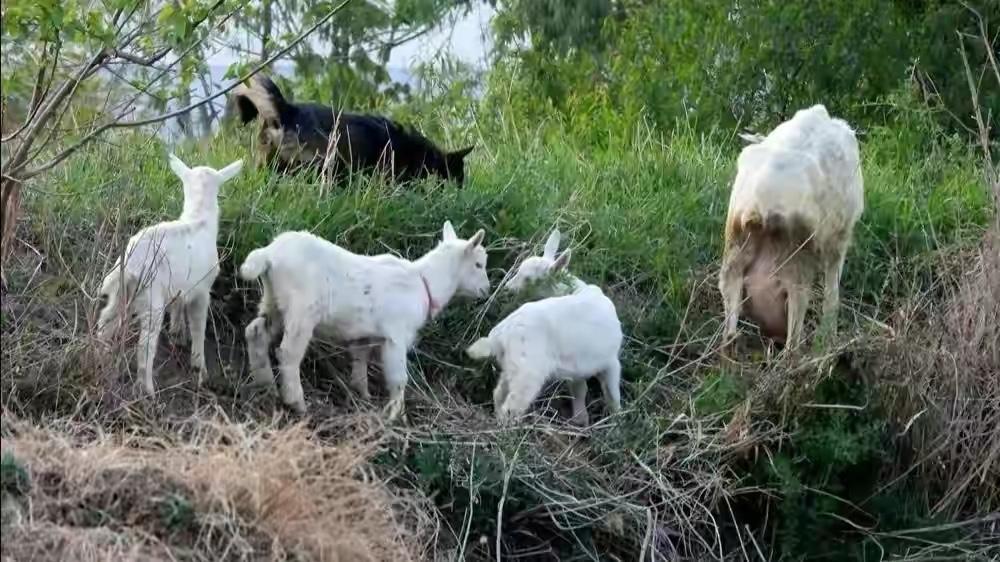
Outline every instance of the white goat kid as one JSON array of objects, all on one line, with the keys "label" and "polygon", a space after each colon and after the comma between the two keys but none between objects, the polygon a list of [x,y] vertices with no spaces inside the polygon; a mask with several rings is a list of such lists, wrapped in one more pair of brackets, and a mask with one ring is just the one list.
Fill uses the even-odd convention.
[{"label": "white goat kid", "polygon": [[[501,367],[500,380],[494,392],[494,403],[497,416],[502,422],[521,416],[528,410],[547,382],[556,379],[570,382],[573,398],[573,422],[584,425],[590,423],[586,408],[587,380],[594,376],[599,377],[607,406],[612,414],[620,412],[620,383],[621,369],[619,357],[623,338],[620,322],[614,305],[597,286],[588,284],[570,274],[568,284],[562,283],[554,287],[555,296],[524,304],[494,327],[487,337],[481,338],[467,349],[468,356],[476,359],[495,358]],[[530,283],[565,270],[570,260],[569,249],[556,258],[561,233],[557,229],[549,236],[542,256],[527,258],[505,287],[517,293]]]},{"label": "white goat kid", "polygon": [[818,105],[799,111],[765,137],[740,135],[752,144],[744,148],[738,160],[738,169],[730,199],[725,235],[726,242],[719,282],[725,309],[724,341],[728,346],[735,337],[745,292],[748,314],[761,326],[763,334],[792,348],[800,343],[812,283],[819,268],[824,272],[823,324],[831,335],[836,333],[840,278],[854,227],[863,212],[863,185],[858,144],[853,130],[841,119],[831,118],[824,106]]},{"label": "white goat kid", "polygon": [[139,317],[140,335],[137,351],[137,367],[141,374],[144,391],[151,396],[154,392],[153,373],[157,342],[166,309],[170,307],[172,336],[182,334],[186,315],[191,339],[191,366],[196,371],[199,386],[206,368],[204,346],[211,287],[218,273],[217,239],[219,218],[218,196],[220,185],[238,174],[242,166],[241,159],[218,171],[205,165],[189,169],[179,158],[171,154],[169,160],[171,169],[182,181],[184,193],[183,210],[178,220],[160,223],[142,230],[129,239],[125,253],[104,279],[100,292],[106,301],[98,320],[98,336],[106,341],[116,329],[133,315]]},{"label": "white goat kid", "polygon": [[258,317],[246,327],[249,363],[255,384],[272,386],[273,380],[268,351],[273,338],[284,331],[278,354],[281,395],[284,403],[300,414],[305,412],[305,404],[300,378],[300,363],[315,330],[348,344],[352,357],[351,386],[364,397],[368,397],[367,368],[371,347],[365,341],[375,341],[381,348],[381,359],[389,394],[388,419],[396,419],[404,408],[404,392],[408,379],[407,354],[421,328],[444,308],[456,294],[478,297],[488,294],[490,286],[486,271],[487,253],[481,244],[485,233],[480,229],[469,241],[458,239],[450,222],[443,226],[443,240],[432,250],[414,262],[389,255],[369,256],[356,255],[308,232],[287,232],[277,236],[271,244],[249,254],[240,269],[241,276],[246,280],[261,279],[263,291]]}]

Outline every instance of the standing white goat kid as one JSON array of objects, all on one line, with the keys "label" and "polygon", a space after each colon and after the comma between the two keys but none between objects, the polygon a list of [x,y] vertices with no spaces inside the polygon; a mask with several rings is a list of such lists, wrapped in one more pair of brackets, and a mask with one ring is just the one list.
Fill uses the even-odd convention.
[{"label": "standing white goat kid", "polygon": [[191,367],[196,370],[199,385],[206,369],[204,347],[211,287],[218,273],[217,239],[219,218],[218,194],[221,184],[237,175],[242,167],[241,159],[218,171],[206,166],[189,168],[172,153],[169,158],[171,170],[182,180],[184,194],[183,210],[178,220],[165,222],[143,229],[130,239],[124,254],[104,279],[100,292],[106,301],[98,320],[98,336],[106,341],[115,330],[133,315],[139,317],[140,335],[137,353],[137,367],[143,376],[142,387],[149,396],[154,393],[153,374],[157,343],[166,308],[171,307],[171,333],[176,336],[182,335],[186,315],[191,339]]},{"label": "standing white goat kid", "polygon": [[273,338],[284,331],[279,350],[281,396],[285,404],[300,414],[306,411],[300,376],[300,363],[315,330],[351,344],[352,366],[351,384],[363,397],[368,398],[367,368],[371,347],[363,341],[373,340],[380,345],[383,370],[389,394],[388,419],[395,419],[404,410],[404,392],[408,379],[406,355],[421,328],[444,308],[457,293],[480,298],[488,294],[490,285],[486,270],[487,254],[481,243],[486,232],[479,230],[469,241],[458,239],[450,222],[444,222],[443,240],[432,250],[414,262],[389,255],[365,256],[355,254],[307,232],[286,232],[276,237],[271,244],[249,254],[240,269],[241,276],[246,280],[261,279],[263,291],[258,317],[246,327],[249,363],[255,384],[270,386],[273,381],[268,351]]},{"label": "standing white goat kid", "polygon": [[[589,422],[586,406],[587,380],[594,376],[599,378],[607,406],[612,414],[620,411],[620,353],[623,337],[615,306],[596,285],[590,285],[569,274],[569,283],[560,283],[553,288],[555,296],[524,304],[493,328],[487,337],[481,338],[467,349],[467,354],[474,359],[496,358],[501,368],[500,380],[494,392],[494,404],[497,417],[502,421],[521,416],[527,411],[546,383],[554,379],[569,380],[573,396],[573,421],[586,426]],[[543,255],[527,258],[505,288],[515,292],[522,290],[525,285],[566,269],[570,259],[569,249],[556,258],[560,237],[559,230],[554,230],[546,242]]]},{"label": "standing white goat kid", "polygon": [[852,129],[841,119],[831,118],[824,106],[818,105],[800,111],[765,137],[743,136],[752,144],[744,148],[738,160],[738,169],[730,199],[725,235],[726,243],[719,283],[725,310],[724,342],[728,345],[735,337],[745,290],[748,313],[760,326],[764,335],[794,347],[800,342],[812,284],[818,268],[824,271],[823,323],[831,335],[836,333],[840,278],[854,227],[863,212],[863,185],[858,144]]}]

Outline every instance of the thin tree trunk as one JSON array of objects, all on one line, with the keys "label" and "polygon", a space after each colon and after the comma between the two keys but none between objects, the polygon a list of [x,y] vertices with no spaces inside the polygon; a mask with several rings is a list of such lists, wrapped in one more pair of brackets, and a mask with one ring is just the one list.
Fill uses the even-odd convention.
[{"label": "thin tree trunk", "polygon": [[[0,267],[4,263],[13,247],[13,239],[16,233],[16,228],[20,207],[20,194],[21,182],[5,175],[0,181],[0,216],[2,216],[2,224],[0,228]],[[0,278],[5,278],[0,268]]]},{"label": "thin tree trunk", "polygon": [[261,60],[268,58],[268,48],[271,40],[272,28],[272,0],[263,0],[262,5],[261,34]]}]

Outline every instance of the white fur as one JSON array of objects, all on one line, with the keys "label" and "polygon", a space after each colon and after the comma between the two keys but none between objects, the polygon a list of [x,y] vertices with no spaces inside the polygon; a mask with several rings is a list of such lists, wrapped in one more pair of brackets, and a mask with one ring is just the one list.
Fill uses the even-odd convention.
[{"label": "white fur", "polygon": [[[495,357],[501,368],[501,378],[494,392],[494,401],[497,417],[503,421],[524,415],[547,382],[556,379],[569,381],[573,395],[573,420],[578,423],[587,424],[586,398],[587,380],[594,376],[599,377],[606,402],[611,413],[620,411],[620,353],[623,337],[615,306],[599,288],[571,276],[569,285],[559,285],[554,289],[557,295],[521,306],[492,329],[487,337],[479,339],[466,350],[469,356],[478,359]],[[519,292],[526,284],[565,269],[569,262],[569,250],[556,258],[560,235],[557,229],[549,237],[543,255],[529,258],[522,263],[517,273],[506,286],[510,290]]]},{"label": "white fur", "polygon": [[394,419],[403,411],[405,387],[408,379],[406,354],[416,339],[418,331],[457,294],[479,297],[487,295],[490,286],[486,271],[487,254],[481,243],[485,233],[481,229],[468,241],[458,239],[449,221],[443,226],[443,240],[432,250],[414,262],[389,255],[369,256],[356,255],[308,232],[287,232],[280,235],[268,246],[249,253],[239,272],[244,279],[262,279],[263,291],[258,318],[245,328],[250,366],[256,384],[270,386],[273,380],[268,350],[272,340],[282,328],[284,332],[279,349],[281,392],[283,402],[301,414],[306,410],[300,379],[299,366],[315,330],[339,340],[351,343],[352,365],[351,385],[364,397],[368,398],[367,367],[372,341],[380,346],[383,369],[389,393],[389,419]]},{"label": "white fur", "polygon": [[853,130],[841,119],[831,118],[823,104],[798,111],[790,120],[781,124],[765,137],[750,135],[742,137],[752,144],[743,149],[738,160],[738,169],[730,199],[726,231],[726,246],[719,286],[723,296],[725,311],[724,341],[728,342],[735,338],[742,300],[743,276],[753,257],[740,254],[746,238],[736,235],[750,222],[771,216],[795,218],[814,233],[801,249],[812,253],[817,260],[803,259],[793,265],[803,270],[800,277],[787,285],[787,341],[791,347],[800,341],[812,281],[818,263],[824,273],[824,319],[833,334],[836,330],[836,317],[839,306],[839,285],[845,257],[855,225],[863,211],[863,184],[858,143]]},{"label": "white fur", "polygon": [[134,313],[140,320],[140,338],[137,353],[138,368],[143,377],[143,388],[147,394],[154,394],[153,369],[157,342],[166,308],[171,309],[171,334],[182,335],[186,315],[191,339],[191,365],[197,371],[199,385],[205,369],[204,343],[211,287],[218,273],[217,237],[219,218],[218,194],[221,184],[238,174],[243,162],[237,161],[218,171],[206,166],[189,168],[174,155],[170,155],[170,168],[182,181],[184,193],[183,210],[178,220],[165,222],[143,229],[130,239],[125,253],[104,279],[100,295],[108,300],[98,319],[98,334],[105,340]]}]

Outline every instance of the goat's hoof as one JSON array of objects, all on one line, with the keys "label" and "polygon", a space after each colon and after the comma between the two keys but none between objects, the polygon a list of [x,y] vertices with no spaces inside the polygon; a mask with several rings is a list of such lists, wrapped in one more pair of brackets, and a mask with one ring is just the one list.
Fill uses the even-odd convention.
[{"label": "goat's hoof", "polygon": [[391,401],[385,408],[384,412],[386,416],[386,422],[391,423],[397,421],[401,415],[405,416],[402,404],[397,401]]},{"label": "goat's hoof", "polygon": [[738,363],[738,359],[736,345],[734,341],[726,344],[721,347],[720,352],[720,356],[724,362],[731,364]]},{"label": "goat's hoof", "polygon": [[371,401],[371,395],[369,390],[367,387],[363,388],[353,387],[352,385],[352,389],[356,394],[359,399],[366,401]]},{"label": "goat's hoof", "polygon": [[242,400],[247,400],[262,396],[271,396],[277,394],[277,390],[273,382],[264,382],[252,381],[237,387],[236,396]]},{"label": "goat's hoof", "polygon": [[242,386],[243,389],[249,392],[253,392],[270,391],[275,389],[273,381],[254,378],[249,382]]},{"label": "goat's hoof", "polygon": [[288,409],[292,411],[295,415],[300,416],[304,416],[306,413],[306,406],[304,400],[300,401],[292,402],[290,403],[286,402],[285,404]]}]

